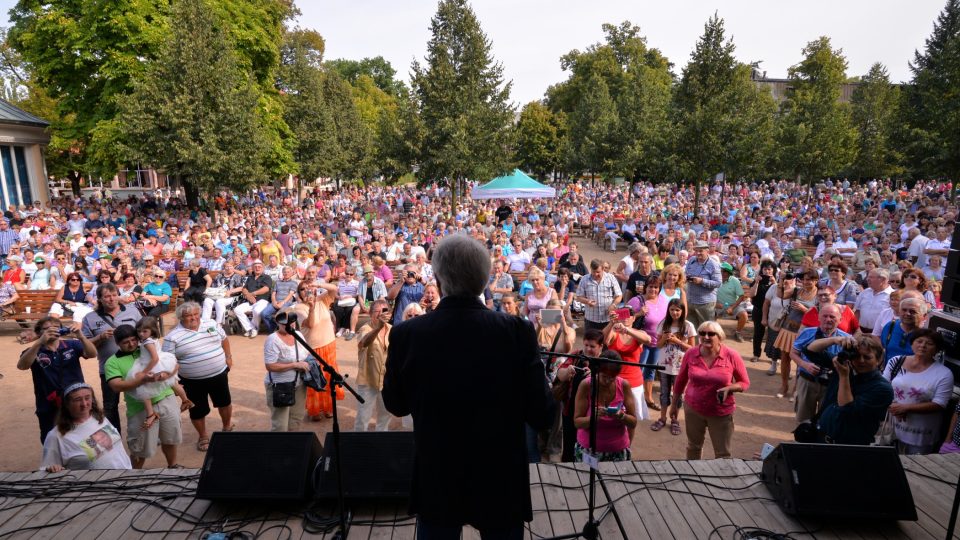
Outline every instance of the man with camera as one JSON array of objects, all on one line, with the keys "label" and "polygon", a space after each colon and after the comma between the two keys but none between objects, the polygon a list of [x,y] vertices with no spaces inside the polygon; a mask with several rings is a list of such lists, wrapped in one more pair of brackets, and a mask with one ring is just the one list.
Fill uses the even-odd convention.
[{"label": "man with camera", "polygon": [[829,348],[840,346],[842,351],[830,360],[833,370],[822,406],[817,428],[817,442],[863,445],[872,444],[894,396],[891,384],[881,373],[878,368],[883,355],[883,348],[875,337],[862,335],[858,338],[836,336],[815,340],[808,345],[808,351],[812,354],[821,354]]},{"label": "man with camera", "polygon": [[816,355],[809,350],[807,345],[816,340],[838,337],[850,337],[850,335],[838,329],[841,315],[839,307],[835,304],[822,305],[819,311],[819,323],[817,327],[804,329],[796,336],[791,353],[791,358],[798,366],[797,394],[795,404],[796,419],[798,423],[809,422],[816,416],[824,396],[829,377],[833,369],[832,358],[840,353],[843,348],[838,339]]},{"label": "man with camera", "polygon": [[407,264],[404,268],[403,279],[395,281],[388,292],[387,297],[388,300],[394,301],[393,324],[399,324],[402,320],[403,312],[409,304],[419,302],[422,298],[424,294],[424,284],[417,268],[415,264]]},{"label": "man with camera", "polygon": [[55,419],[65,388],[84,379],[79,359],[97,357],[97,349],[80,330],[80,325],[76,323],[67,327],[62,327],[57,319],[52,317],[43,317],[36,322],[34,330],[38,337],[31,346],[22,352],[16,366],[21,370],[31,370],[34,387],[36,409],[40,430],[41,445],[54,426]]}]

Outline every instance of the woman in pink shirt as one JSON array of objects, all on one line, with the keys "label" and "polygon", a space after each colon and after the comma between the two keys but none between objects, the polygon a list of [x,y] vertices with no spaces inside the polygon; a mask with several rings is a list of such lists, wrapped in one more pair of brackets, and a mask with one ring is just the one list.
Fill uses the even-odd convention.
[{"label": "woman in pink shirt", "polygon": [[712,320],[701,324],[698,330],[701,345],[689,349],[684,356],[675,384],[669,414],[672,421],[678,418],[678,400],[682,395],[688,443],[687,460],[700,460],[706,432],[709,430],[716,458],[730,458],[734,426],[733,413],[736,407],[733,393],[746,391],[749,387],[749,379],[742,359],[738,353],[723,344],[726,335],[720,325]]},{"label": "woman in pink shirt", "polygon": [[[592,404],[592,377],[587,377],[578,386],[575,399],[574,424],[577,429],[577,440],[574,448],[575,462],[583,462],[584,453],[590,453],[600,461],[630,461],[631,431],[635,428],[637,421],[637,402],[628,382],[619,376],[622,364],[604,363],[599,368],[597,377],[598,385],[598,404]],[[591,451],[589,434],[591,406],[597,406],[597,430],[596,447]],[[622,357],[614,351],[608,350],[601,353],[600,357],[619,361]]]}]

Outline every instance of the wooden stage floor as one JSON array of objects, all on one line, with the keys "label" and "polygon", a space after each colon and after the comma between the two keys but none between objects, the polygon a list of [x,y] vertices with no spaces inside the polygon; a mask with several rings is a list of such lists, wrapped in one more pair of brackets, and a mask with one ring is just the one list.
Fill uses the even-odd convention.
[{"label": "wooden stage floor", "polygon": [[[912,490],[919,521],[842,524],[795,520],[781,511],[757,477],[761,461],[726,460],[696,461],[640,461],[601,465],[610,495],[627,532],[627,540],[677,538],[681,539],[740,538],[736,528],[760,528],[798,538],[849,539],[944,539],[959,470],[960,455],[901,457]],[[0,473],[0,538],[26,539],[200,538],[211,531],[244,531],[242,538],[294,539],[324,537],[305,528],[303,505],[269,509],[261,505],[213,503],[193,497],[199,472],[194,469],[134,471],[88,471],[70,474],[22,473]],[[534,517],[525,536],[532,539],[578,532],[587,518],[587,470],[564,464],[542,464],[530,467]],[[397,540],[415,538],[414,520],[406,515],[405,507],[392,503],[354,505],[354,523],[348,538],[359,540]],[[612,514],[599,527],[602,539],[623,539]],[[331,517],[333,504],[314,509],[318,519]],[[601,508],[608,502],[601,489],[597,488],[597,503]],[[463,538],[479,539],[477,532],[467,527]],[[884,504],[883,493],[876,493],[877,505]],[[838,488],[848,479],[838,479],[838,484],[825,489]]]}]

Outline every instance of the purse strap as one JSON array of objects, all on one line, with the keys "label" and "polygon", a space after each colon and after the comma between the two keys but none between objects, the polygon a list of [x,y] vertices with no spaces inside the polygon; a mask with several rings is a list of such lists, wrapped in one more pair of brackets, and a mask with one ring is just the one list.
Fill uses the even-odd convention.
[{"label": "purse strap", "polygon": [[[295,339],[294,343],[295,355],[295,362],[299,362],[299,344]],[[295,370],[295,375],[294,384],[296,385],[299,379],[299,370]],[[271,384],[275,384],[272,377],[272,372],[268,371],[268,378]]]}]

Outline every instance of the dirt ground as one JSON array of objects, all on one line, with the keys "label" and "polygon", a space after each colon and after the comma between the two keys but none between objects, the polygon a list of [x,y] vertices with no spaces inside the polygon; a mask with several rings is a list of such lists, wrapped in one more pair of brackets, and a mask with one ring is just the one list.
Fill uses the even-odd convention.
[{"label": "dirt ground", "polygon": [[[31,372],[16,370],[16,358],[24,346],[16,344],[16,327],[5,322],[0,329],[0,350],[8,351],[0,355],[0,395],[7,396],[0,417],[4,435],[0,440],[0,471],[27,471],[39,468],[41,450],[38,425],[34,411]],[[734,457],[749,458],[766,442],[773,444],[792,439],[790,432],[794,427],[792,403],[785,399],[776,399],[779,377],[766,376],[768,361],[750,363],[751,347],[748,342],[738,343],[733,340],[733,321],[722,321],[729,337],[726,343],[744,356],[752,385],[747,393],[737,395],[736,426],[733,453]],[[237,336],[229,337],[235,361],[230,377],[235,419],[240,430],[259,431],[269,430],[268,410],[265,402],[263,381],[265,373],[262,360],[262,347],[265,335],[253,339]],[[649,419],[638,426],[632,448],[633,459],[642,460],[684,459],[686,435],[672,436],[667,428],[657,432],[649,431]],[[198,468],[202,465],[204,454],[196,450],[197,434],[184,414],[183,424],[184,442],[179,449],[178,462],[185,466]],[[354,379],[357,369],[356,341],[346,341],[341,338],[337,344],[340,369]],[[613,266],[624,256],[623,244],[617,253],[603,253],[593,242],[580,238],[578,242],[587,262],[594,257],[609,260]],[[348,394],[341,407],[341,430],[353,430],[357,402]],[[322,442],[333,423],[328,419],[318,422],[304,422],[303,429],[317,432]],[[84,377],[99,391],[97,364],[93,359],[84,364]],[[145,463],[147,468],[163,467],[166,463],[159,452]],[[215,412],[208,417],[208,431],[222,428]],[[704,450],[704,459],[714,457],[708,440]],[[746,335],[748,341],[752,330],[752,323],[748,323]],[[401,429],[399,419],[394,419],[392,428]],[[121,418],[126,413],[121,399]]]}]

